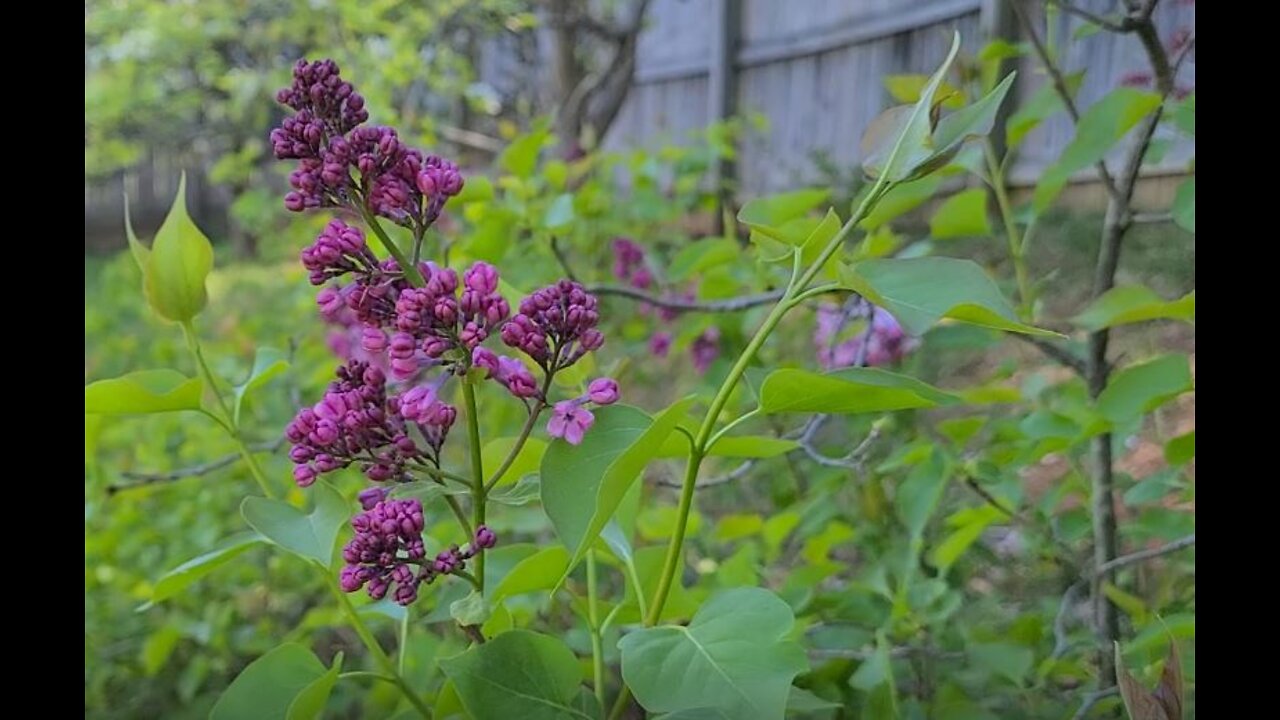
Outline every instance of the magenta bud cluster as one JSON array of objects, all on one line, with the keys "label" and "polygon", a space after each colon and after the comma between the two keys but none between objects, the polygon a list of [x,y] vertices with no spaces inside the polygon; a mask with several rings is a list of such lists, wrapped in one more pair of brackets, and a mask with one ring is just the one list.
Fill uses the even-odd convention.
[{"label": "magenta bud cluster", "polygon": [[521,301],[518,312],[500,331],[504,343],[525,353],[546,371],[553,372],[570,366],[578,361],[585,353],[599,349],[604,343],[603,334],[596,328],[599,318],[597,298],[574,281],[564,279],[553,285],[540,289]]},{"label": "magenta bud cluster", "polygon": [[292,85],[277,92],[277,101],[295,111],[270,133],[273,152],[278,159],[296,159],[298,164],[288,178],[292,189],[285,197],[285,205],[290,211],[346,206],[382,217],[421,233],[438,219],[448,199],[460,193],[465,182],[455,163],[408,147],[391,127],[362,125],[369,118],[362,96],[340,77],[340,68],[331,60],[301,61],[295,66]]},{"label": "magenta bud cluster", "polygon": [[464,570],[467,561],[480,551],[496,546],[496,535],[485,524],[478,527],[470,544],[465,550],[453,545],[428,560],[423,535],[425,520],[422,505],[418,499],[380,499],[365,507],[365,511],[356,515],[351,522],[356,535],[344,546],[342,554],[346,564],[340,572],[340,585],[345,592],[354,592],[366,587],[370,598],[381,599],[389,595],[400,605],[409,605],[417,599],[421,584],[433,582],[440,575],[455,574]]}]

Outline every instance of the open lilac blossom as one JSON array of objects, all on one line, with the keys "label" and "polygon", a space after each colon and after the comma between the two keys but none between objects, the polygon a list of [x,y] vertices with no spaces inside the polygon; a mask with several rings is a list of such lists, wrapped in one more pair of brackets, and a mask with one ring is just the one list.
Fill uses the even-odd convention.
[{"label": "open lilac blossom", "polygon": [[561,438],[573,445],[580,444],[595,420],[595,415],[585,407],[588,403],[603,406],[615,403],[619,398],[619,391],[617,382],[610,378],[598,378],[590,383],[586,393],[576,398],[556,403],[552,409],[552,415],[547,424],[547,433],[554,438]]},{"label": "open lilac blossom", "polygon": [[581,443],[586,433],[594,423],[594,414],[588,410],[577,400],[567,400],[556,403],[553,409],[552,416],[548,422],[547,431],[551,437],[563,439],[572,445],[577,445]]}]

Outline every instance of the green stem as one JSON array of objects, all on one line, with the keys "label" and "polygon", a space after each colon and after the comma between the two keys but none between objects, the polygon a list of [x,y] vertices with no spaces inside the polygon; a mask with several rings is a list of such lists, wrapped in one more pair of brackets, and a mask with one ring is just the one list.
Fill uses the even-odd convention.
[{"label": "green stem", "polygon": [[529,415],[521,429],[514,444],[501,464],[484,486],[486,493],[492,490],[507,471],[514,463],[531,434],[543,410],[547,405],[546,401],[554,375],[551,371],[545,376],[539,396],[530,410]]},{"label": "green stem", "polygon": [[351,626],[390,682],[394,683],[422,717],[430,719],[432,715],[430,708],[410,687],[397,670],[396,666],[365,624],[345,593],[333,584],[326,569],[317,564],[325,583],[337,600],[342,611]]},{"label": "green stem", "polygon": [[1019,314],[1023,320],[1030,320],[1034,301],[1025,260],[1025,252],[1024,242],[1014,218],[1012,204],[1008,195],[1003,165],[997,157],[992,142],[987,138],[984,142],[985,155],[992,187],[1005,229],[1011,260],[1014,266],[1018,295],[1018,304]]},{"label": "green stem", "polygon": [[[472,471],[473,493],[472,501],[473,505],[473,531],[485,523],[486,507],[486,487],[484,475],[478,413],[474,385],[469,378],[463,377],[462,388],[466,409]],[[476,583],[477,591],[484,595],[485,551],[479,550],[476,556]]]},{"label": "green stem", "polygon": [[683,482],[676,524],[669,543],[658,585],[645,618],[645,626],[653,626],[658,622],[679,568],[683,543],[691,510],[700,465],[710,444],[717,420],[740,379],[762,346],[785,315],[794,305],[795,298],[804,294],[808,286],[841,246],[854,228],[862,221],[888,189],[889,183],[882,178],[874,185],[852,217],[831,240],[813,264],[796,279],[795,272],[786,292],[770,312],[735,363],[712,401],[694,439]]},{"label": "green stem", "polygon": [[232,439],[237,449],[264,496],[271,498],[275,498],[265,474],[244,441],[235,420],[234,414],[219,390],[212,373],[203,355],[202,349],[191,321],[180,323],[186,345],[195,362],[205,388],[215,399],[222,417],[212,416],[224,429]]},{"label": "green stem", "polygon": [[605,675],[602,631],[599,618],[597,584],[597,572],[596,559],[594,550],[588,550],[586,558],[588,602],[588,618],[590,626],[592,651],[594,692],[599,704],[603,709],[605,701]]},{"label": "green stem", "polygon": [[416,287],[421,287],[425,285],[425,281],[418,268],[390,237],[381,226],[374,214],[361,201],[360,208],[364,220],[389,254],[391,254],[410,283]]}]

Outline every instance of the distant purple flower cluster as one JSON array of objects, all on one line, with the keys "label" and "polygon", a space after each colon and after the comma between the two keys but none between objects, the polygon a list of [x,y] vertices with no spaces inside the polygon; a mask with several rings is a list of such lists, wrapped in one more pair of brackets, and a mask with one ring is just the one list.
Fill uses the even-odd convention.
[{"label": "distant purple flower cluster", "polygon": [[299,162],[289,178],[292,189],[285,197],[286,208],[295,211],[326,207],[352,206],[421,232],[437,220],[447,199],[459,194],[464,181],[456,165],[444,159],[424,154],[403,144],[393,128],[362,125],[368,118],[363,97],[341,78],[338,66],[332,60],[300,61],[295,65],[292,84],[277,93],[277,100],[296,112],[270,133],[270,140],[276,159],[293,159]]},{"label": "distant purple flower cluster", "polygon": [[[603,345],[596,298],[575,282],[562,280],[523,299],[516,315],[501,291],[498,269],[478,261],[462,273],[415,257],[412,269],[391,258],[379,259],[361,229],[335,217],[300,254],[322,316],[334,327],[329,346],[344,361],[319,403],[300,409],[285,430],[297,485],[307,488],[322,475],[354,466],[375,484],[357,495],[363,511],[351,519],[355,535],[343,550],[342,588],[349,593],[365,587],[371,597],[409,604],[417,598],[420,586],[444,575],[465,574],[466,562],[498,542],[495,533],[484,524],[476,528],[468,547],[451,546],[428,558],[424,510],[420,500],[397,498],[390,484],[458,477],[443,470],[443,448],[459,413],[448,400],[451,381],[492,380],[525,405],[532,420],[549,409],[548,434],[577,445],[595,420],[588,407],[616,403],[619,385],[610,378],[595,379],[581,396],[558,402],[547,396],[554,375]],[[334,206],[364,218],[384,243],[391,243],[377,225],[380,217],[409,228],[417,241],[440,216],[448,200],[460,193],[465,182],[455,163],[407,147],[392,128],[364,125],[369,118],[363,100],[330,59],[296,64],[291,85],[277,93],[278,100],[294,111],[270,136],[276,158],[297,160],[285,204],[292,211]],[[496,335],[528,359],[497,354],[483,345]],[[627,274],[642,283],[643,255],[636,246],[631,252]]]},{"label": "distant purple flower cluster", "polygon": [[346,564],[340,572],[340,585],[345,592],[354,592],[366,587],[369,597],[380,600],[390,594],[399,605],[409,605],[417,599],[420,585],[429,584],[442,575],[457,574],[465,571],[466,562],[482,550],[492,548],[496,543],[496,536],[486,525],[477,528],[470,544],[465,550],[454,545],[440,552],[432,559],[428,559],[423,536],[425,518],[421,502],[416,499],[401,500],[380,500],[355,517],[351,521],[355,534],[343,549],[343,558]]},{"label": "distant purple flower cluster", "polygon": [[631,239],[619,237],[614,239],[612,244],[614,255],[613,275],[618,280],[638,289],[645,290],[651,287],[653,283],[653,277],[645,263],[645,255],[643,249]]},{"label": "distant purple flower cluster", "polygon": [[[649,290],[654,284],[654,277],[649,271],[643,247],[630,238],[621,237],[613,239],[613,274],[616,279],[638,290]],[[690,358],[696,370],[704,374],[719,355],[720,329],[711,325],[689,345]],[[675,337],[669,331],[660,330],[651,334],[648,346],[650,354],[662,359],[669,354]],[[680,311],[668,307],[641,305],[640,312],[646,314],[655,311],[661,323],[671,323],[680,315]],[[688,301],[694,300],[694,295],[687,291],[667,296]]]},{"label": "distant purple flower cluster", "polygon": [[853,366],[859,364],[875,367],[896,363],[917,347],[918,341],[906,333],[896,319],[887,311],[882,308],[873,306],[867,319],[869,326],[851,338],[841,341],[836,341],[850,318],[840,306],[830,304],[819,307],[814,337],[818,361],[824,368],[830,369]]}]

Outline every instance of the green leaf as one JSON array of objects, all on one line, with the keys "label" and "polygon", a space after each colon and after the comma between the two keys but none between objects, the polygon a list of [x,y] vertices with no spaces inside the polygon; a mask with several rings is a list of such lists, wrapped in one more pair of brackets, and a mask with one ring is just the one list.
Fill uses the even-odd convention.
[{"label": "green leaf", "polygon": [[[498,481],[498,487],[515,483],[528,474],[537,472],[547,445],[545,441],[531,436],[526,441],[516,458]],[[485,443],[482,450],[483,468],[497,469],[515,445],[517,437],[505,437],[491,440]]]},{"label": "green leaf", "polygon": [[285,720],[314,720],[321,717],[333,688],[336,684],[340,675],[344,656],[340,651],[334,658],[333,663],[327,672],[307,686],[298,694],[288,708]]},{"label": "green leaf", "polygon": [[974,542],[978,540],[984,530],[992,523],[1006,518],[1000,510],[990,505],[983,505],[976,508],[968,508],[957,511],[947,518],[947,524],[955,529],[933,548],[931,556],[934,565],[944,572],[952,566]]},{"label": "green leaf", "polygon": [[741,249],[736,239],[730,238],[707,238],[684,245],[673,257],[667,269],[667,279],[673,282],[683,281],[706,270],[732,262],[740,256]]},{"label": "green leaf", "polygon": [[145,289],[145,276],[148,266],[150,253],[150,249],[141,243],[137,237],[132,225],[128,198],[127,193],[124,198],[124,218],[126,234],[130,252],[136,264],[143,275]]},{"label": "green leaf", "polygon": [[640,703],[649,712],[673,712],[711,707],[735,718],[782,718],[793,678],[809,667],[802,647],[786,639],[795,621],[790,607],[773,593],[759,588],[737,588],[716,593],[699,609],[688,626],[664,626],[640,630],[623,637],[619,644],[622,655],[622,675]]},{"label": "green leaf", "polygon": [[[824,203],[830,195],[830,189],[807,188],[750,200],[738,211],[737,219],[752,230],[763,234],[772,239],[797,245],[795,233],[784,232],[783,228],[787,223],[804,217]],[[800,235],[801,240],[806,235]]]},{"label": "green leaf", "polygon": [[934,196],[943,181],[941,173],[912,181],[896,185],[885,194],[863,222],[861,226],[870,233],[881,228],[893,220],[920,206]]},{"label": "green leaf", "polygon": [[551,546],[521,560],[511,570],[491,592],[492,601],[497,602],[509,596],[550,589],[556,586],[568,568],[570,558],[568,553],[563,547]]},{"label": "green leaf", "polygon": [[960,49],[960,35],[956,33],[946,59],[920,91],[919,98],[914,105],[891,108],[873,120],[865,132],[861,145],[864,170],[869,177],[876,178],[883,177],[892,183],[909,179],[934,155],[933,128],[931,118],[935,95]]},{"label": "green leaf", "polygon": [[1006,643],[996,642],[994,643],[974,644],[968,645],[967,652],[974,665],[995,674],[1006,678],[1020,686],[1033,665],[1034,654],[1030,648]]},{"label": "green leaf", "polygon": [[841,279],[851,289],[892,313],[910,335],[921,335],[944,317],[994,329],[1038,335],[1057,335],[1051,332],[1020,323],[1013,309],[994,282],[973,261],[950,258],[926,257],[907,259],[878,259],[861,262],[845,268]]},{"label": "green leaf", "polygon": [[[764,459],[784,454],[800,447],[799,443],[793,440],[766,436],[728,436],[720,439],[708,452],[707,456]],[[689,456],[689,441],[684,436],[672,433],[663,444],[657,456],[664,459],[683,458]]]},{"label": "green leaf", "polygon": [[458,600],[453,601],[450,605],[450,615],[459,625],[468,626],[481,626],[491,617],[493,610],[493,606],[483,595],[473,589],[468,595]]},{"label": "green leaf", "polygon": [[1172,208],[1172,215],[1176,224],[1191,233],[1195,233],[1195,179],[1194,175],[1181,184],[1176,192]]},{"label": "green leaf", "polygon": [[[916,103],[920,98],[922,92],[929,82],[930,77],[922,74],[900,74],[885,76],[882,80],[883,84],[893,100],[900,104],[909,105]],[[935,93],[943,98],[943,106],[950,108],[962,107],[964,98],[959,89],[944,80],[938,87]]]},{"label": "green leaf", "polygon": [[952,158],[966,140],[986,136],[990,133],[994,126],[1001,106],[1016,77],[1016,72],[1011,72],[989,93],[974,103],[942,118],[938,123],[933,135],[935,151],[927,164],[933,168],[939,167]]},{"label": "green leaf", "polygon": [[929,461],[916,466],[898,488],[894,498],[894,503],[900,518],[913,538],[921,537],[930,517],[934,512],[946,487],[949,477],[946,464],[938,453],[933,452]]},{"label": "green leaf", "polygon": [[297,508],[283,501],[254,496],[245,498],[241,506],[241,513],[247,523],[269,541],[304,558],[314,560],[327,567],[332,557],[334,545],[340,528],[350,517],[349,504],[337,491],[324,482],[318,482],[311,487],[315,506],[310,513],[305,514]]},{"label": "green leaf", "polygon": [[1164,452],[1164,457],[1169,464],[1175,466],[1185,464],[1195,457],[1195,430],[1174,438],[1165,445]]},{"label": "green leaf", "polygon": [[256,532],[245,531],[231,536],[216,544],[212,549],[185,562],[164,574],[155,582],[148,605],[161,602],[181,592],[195,582],[242,554],[249,549],[264,541],[263,537]]},{"label": "green leaf", "polygon": [[97,381],[85,386],[85,414],[145,414],[192,410],[198,412],[201,408],[202,384],[198,378],[189,378],[169,368],[134,372],[117,378]]},{"label": "green leaf", "polygon": [[1111,288],[1072,320],[1075,324],[1089,331],[1095,331],[1105,328],[1157,319],[1174,319],[1194,323],[1195,315],[1195,295],[1194,291],[1176,300],[1166,301],[1146,286],[1133,285]]},{"label": "green leaf", "polygon": [[1115,425],[1135,419],[1182,393],[1192,389],[1192,379],[1187,357],[1183,355],[1172,354],[1158,357],[1147,362],[1127,367],[1115,374],[1107,386],[1098,397],[1097,410],[1106,419]]},{"label": "green leaf", "polygon": [[[1012,149],[1020,145],[1027,135],[1044,121],[1056,113],[1065,109],[1062,100],[1052,82],[1043,82],[1023,105],[1010,115],[1006,123],[1006,145]],[[1067,75],[1064,83],[1073,96],[1082,84],[1084,74],[1080,72]]]},{"label": "green leaf", "polygon": [[1075,137],[1063,152],[1058,161],[1044,172],[1034,194],[1034,207],[1037,214],[1047,209],[1074,173],[1096,163],[1140,121],[1160,105],[1161,97],[1157,94],[1126,87],[1121,87],[1114,90],[1084,111],[1076,125]]},{"label": "green leaf", "polygon": [[286,353],[273,348],[265,347],[257,350],[255,354],[254,362],[249,375],[244,382],[234,388],[234,396],[233,415],[235,424],[239,424],[243,402],[250,392],[268,382],[273,378],[288,369],[289,365]]},{"label": "green leaf", "polygon": [[149,635],[143,645],[141,656],[143,667],[144,675],[148,677],[154,677],[167,663],[182,637],[180,631],[172,625],[165,625]]},{"label": "green leaf", "polygon": [[163,317],[174,322],[188,322],[201,312],[207,302],[205,282],[213,263],[213,251],[209,241],[189,217],[185,205],[185,173],[179,183],[178,191],[168,215],[157,233],[148,256],[144,282],[145,294],[152,308]]},{"label": "green leaf", "polygon": [[980,188],[973,188],[956,194],[947,199],[935,212],[930,222],[930,235],[935,239],[948,239],[960,237],[988,236],[991,232],[987,209],[987,192]]},{"label": "green leaf", "polygon": [[874,368],[848,368],[824,374],[792,368],[785,368],[773,372],[766,379],[761,389],[760,409],[767,414],[790,412],[814,412],[852,414],[930,407],[957,402],[956,397],[913,378]]},{"label": "green leaf", "polygon": [[530,474],[523,477],[513,485],[499,486],[490,494],[486,496],[488,501],[510,506],[522,506],[539,499],[541,492],[541,485],[539,476],[535,474]]},{"label": "green leaf", "polygon": [[841,704],[827,700],[807,690],[793,686],[789,692],[786,708],[787,712],[803,715],[829,710],[839,709]]},{"label": "green leaf", "polygon": [[557,639],[524,630],[512,630],[454,657],[441,660],[440,667],[453,684],[468,714],[475,720],[564,720],[568,718],[595,719],[577,705],[582,674],[577,659],[569,648]]},{"label": "green leaf", "polygon": [[572,194],[567,193],[557,196],[549,205],[544,217],[543,226],[550,230],[563,230],[572,224],[576,219],[576,214],[574,208],[574,199]]},{"label": "green leaf", "polygon": [[299,644],[287,643],[272,650],[248,665],[224,691],[210,712],[210,720],[242,720],[249,718],[264,720],[289,720],[291,706],[303,691],[326,675],[326,669],[310,650]]},{"label": "green leaf", "polygon": [[893,673],[889,653],[889,647],[887,643],[878,643],[876,649],[871,656],[861,663],[857,671],[849,678],[849,684],[854,688],[865,692],[869,692],[887,683],[893,683]]},{"label": "green leaf", "polygon": [[572,552],[566,574],[578,563],[617,508],[623,497],[651,459],[657,455],[664,441],[687,412],[693,398],[687,398],[673,404],[654,419],[638,409],[624,405],[608,406],[595,411],[596,421],[580,445],[574,446],[564,442],[555,442],[546,451],[541,466],[542,502],[562,544]]},{"label": "green leaf", "polygon": [[425,508],[435,501],[446,496],[467,495],[470,489],[449,481],[443,484],[430,480],[422,480],[396,484],[390,488],[390,496],[397,499],[416,498]]},{"label": "green leaf", "polygon": [[489,178],[483,175],[472,175],[467,177],[460,193],[453,198],[451,202],[460,205],[491,200],[495,195],[493,185]]},{"label": "green leaf", "polygon": [[539,127],[526,134],[518,137],[511,142],[503,151],[497,159],[497,166],[519,178],[527,178],[531,176],[536,168],[538,159],[542,149],[548,142],[550,135],[548,130],[544,127]]}]

